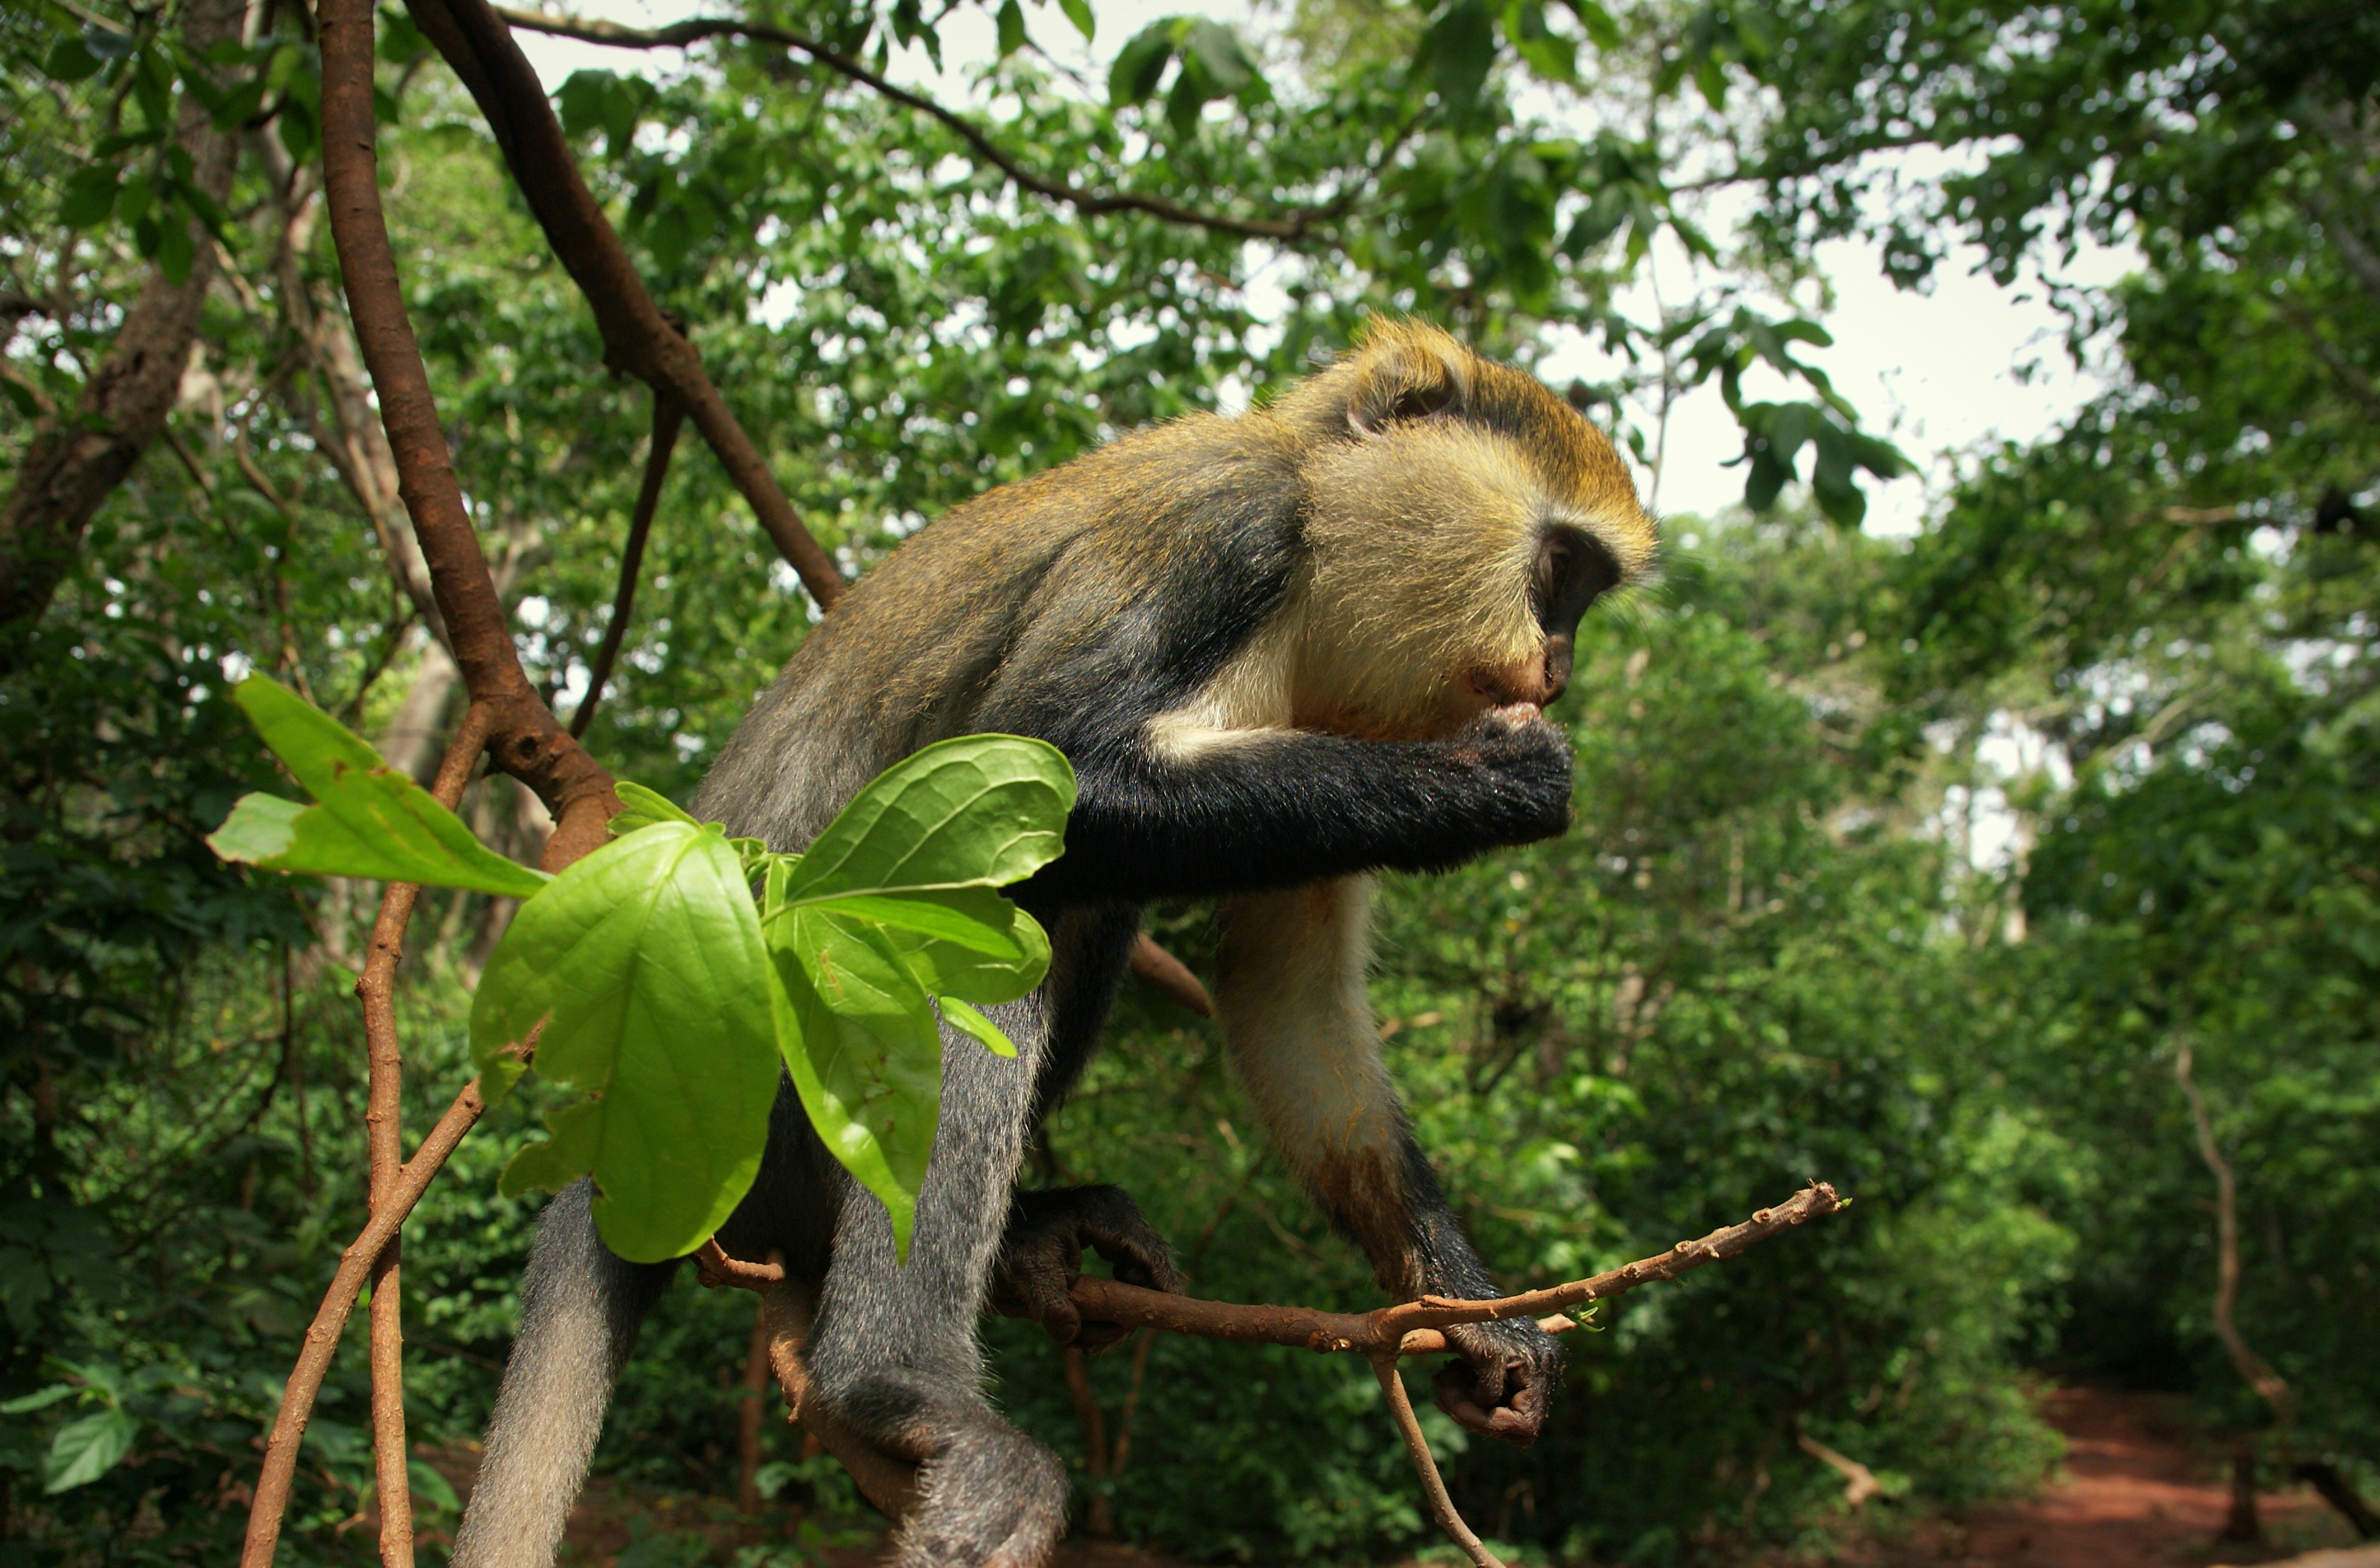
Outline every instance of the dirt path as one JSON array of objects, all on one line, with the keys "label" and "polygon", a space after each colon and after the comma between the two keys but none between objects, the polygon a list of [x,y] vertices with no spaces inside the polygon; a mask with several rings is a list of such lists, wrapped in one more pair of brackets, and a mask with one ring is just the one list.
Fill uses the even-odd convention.
[{"label": "dirt path", "polygon": [[2353,1545],[2352,1531],[2306,1488],[2263,1495],[2260,1505],[2267,1540],[2262,1546],[2216,1543],[2228,1511],[2228,1474],[2219,1453],[2184,1418],[2176,1402],[2164,1396],[2061,1389],[2049,1396],[2043,1412],[2069,1439],[2063,1479],[2031,1501],[1980,1510],[1963,1525],[1907,1546],[1889,1559],[1896,1568],[1940,1564],[1998,1568],[2199,1568],[2206,1563],[2260,1563],[2317,1548]]}]

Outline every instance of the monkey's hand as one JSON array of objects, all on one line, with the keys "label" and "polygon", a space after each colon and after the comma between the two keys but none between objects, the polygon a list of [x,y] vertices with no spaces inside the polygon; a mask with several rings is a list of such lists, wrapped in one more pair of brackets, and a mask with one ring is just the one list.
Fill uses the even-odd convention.
[{"label": "monkey's hand", "polygon": [[1015,1195],[994,1275],[990,1305],[1006,1315],[1035,1318],[1059,1343],[1095,1352],[1123,1338],[1130,1331],[1120,1325],[1084,1321],[1069,1295],[1087,1248],[1094,1249],[1111,1264],[1116,1280],[1165,1292],[1178,1291],[1181,1281],[1165,1243],[1123,1190],[1111,1185],[1021,1192]]},{"label": "monkey's hand", "polygon": [[1473,782],[1484,808],[1480,824],[1489,841],[1500,844],[1526,843],[1560,834],[1570,824],[1573,758],[1569,737],[1530,703],[1487,710],[1443,743]]},{"label": "monkey's hand", "polygon": [[1560,1343],[1529,1319],[1461,1325],[1446,1331],[1448,1339],[1464,1359],[1447,1365],[1435,1379],[1437,1404],[1450,1416],[1467,1429],[1525,1447],[1535,1442],[1566,1361]]}]

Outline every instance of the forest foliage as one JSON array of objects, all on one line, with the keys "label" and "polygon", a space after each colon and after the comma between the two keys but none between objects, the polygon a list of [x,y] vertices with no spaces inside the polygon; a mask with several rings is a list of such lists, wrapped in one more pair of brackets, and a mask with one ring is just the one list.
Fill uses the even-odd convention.
[{"label": "forest foliage", "polygon": [[[1660,577],[1585,626],[1564,722],[1578,743],[1576,825],[1565,838],[1383,888],[1375,1000],[1421,1141],[1506,1284],[1547,1283],[1642,1255],[1823,1177],[1858,1198],[1851,1213],[1617,1308],[1582,1336],[1544,1440],[1493,1450],[1426,1416],[1465,1513],[1527,1560],[1666,1562],[1826,1541],[1852,1523],[1821,1448],[1870,1466],[1900,1516],[2026,1489],[2058,1452],[2030,1395],[2051,1377],[2182,1391],[2271,1465],[2324,1457],[2380,1493],[2380,11],[2289,0],[1908,7],[1882,0],[1308,0],[1251,30],[1168,18],[1120,42],[1106,80],[1079,80],[1035,40],[1112,28],[1093,6],[1002,5],[971,115],[1022,169],[1115,207],[1025,189],[950,128],[785,46],[727,36],[572,77],[555,99],[589,180],[813,531],[856,574],[951,504],[1148,421],[1263,396],[1379,309],[1427,315],[1524,364],[1575,334],[1610,350],[1611,380],[1560,388],[1652,467],[1676,395],[1716,384],[1743,428],[1744,508],[1668,519]],[[299,1333],[363,1211],[363,1046],[353,997],[372,890],[229,868],[204,843],[249,791],[288,792],[230,693],[267,672],[427,777],[459,692],[403,563],[409,538],[366,399],[320,203],[317,63],[304,4],[42,4],[0,15],[0,1564],[224,1560]],[[651,410],[620,380],[467,97],[401,9],[381,13],[383,196],[451,446],[533,679],[570,714],[607,627]],[[1166,1337],[1088,1364],[1106,1434],[1094,1453],[1056,1348],[1023,1324],[990,1323],[1000,1402],[1073,1461],[1088,1525],[1194,1561],[1345,1561],[1413,1551],[1429,1534],[1369,1375],[1342,1359]],[[1354,1307],[1378,1288],[1249,1133],[1208,1024],[1128,987],[1106,1052],[1035,1152],[1031,1181],[1118,1181],[1172,1240],[1200,1295]],[[1861,237],[1904,287],[1969,258],[2053,293],[2103,390],[2044,439],[1962,453],[1915,537],[1864,533],[1867,491],[1910,461],[1826,380],[1824,240]],[[709,455],[689,443],[671,468],[620,659],[586,737],[606,766],[682,800],[815,614]],[[497,1184],[557,1100],[534,1079],[467,1141],[407,1230],[415,1498],[433,1552],[504,1355],[537,1203]],[[667,1513],[731,1496],[750,1303],[684,1284],[647,1329],[598,1459],[604,1483]],[[35,462],[94,436],[114,342],[147,293],[200,279],[195,343],[158,437],[64,543],[25,524]],[[417,1132],[470,1074],[472,1003],[516,906],[460,891],[426,899],[399,991]],[[323,1390],[283,1550],[295,1562],[362,1560],[372,1473],[359,1342]],[[2286,1423],[2249,1390],[2215,1332],[2215,1189],[2175,1068],[2183,1046],[2239,1195],[2239,1330],[2294,1391]],[[915,2],[732,6],[864,64],[942,25]],[[502,776],[473,784],[460,810],[480,839],[534,863],[541,813]],[[767,1422],[765,1489],[834,1513],[848,1485]],[[2110,287],[2058,281],[2079,242],[2128,246],[2137,265]],[[1196,969],[1211,951],[1203,910],[1163,909],[1155,928]],[[665,1527],[637,1549],[646,1568],[700,1552]]]}]

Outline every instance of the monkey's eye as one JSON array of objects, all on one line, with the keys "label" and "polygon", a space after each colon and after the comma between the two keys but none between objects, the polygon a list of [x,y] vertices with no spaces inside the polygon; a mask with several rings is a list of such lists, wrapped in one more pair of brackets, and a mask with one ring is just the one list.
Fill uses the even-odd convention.
[{"label": "monkey's eye", "polygon": [[1426,385],[1409,388],[1400,394],[1391,405],[1387,419],[1391,421],[1427,419],[1446,409],[1453,401],[1454,390],[1450,382],[1439,381]]},{"label": "monkey's eye", "polygon": [[1585,609],[1620,581],[1619,565],[1608,550],[1591,537],[1570,528],[1555,528],[1548,531],[1542,542],[1533,587],[1540,623],[1549,633],[1565,634],[1573,630]]}]

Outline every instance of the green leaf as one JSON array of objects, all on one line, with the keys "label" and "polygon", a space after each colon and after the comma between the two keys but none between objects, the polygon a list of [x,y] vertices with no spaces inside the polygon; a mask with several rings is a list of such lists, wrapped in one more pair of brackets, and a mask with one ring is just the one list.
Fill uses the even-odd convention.
[{"label": "green leaf", "polygon": [[1154,94],[1174,50],[1173,18],[1168,18],[1150,24],[1127,42],[1119,52],[1111,68],[1109,90],[1111,107],[1118,108],[1143,103]]},{"label": "green leaf", "polygon": [[996,20],[999,55],[1003,58],[1025,46],[1027,41],[1025,18],[1018,0],[1003,0],[996,15]]},{"label": "green leaf", "polygon": [[529,899],[550,883],[545,874],[516,864],[481,845],[464,824],[413,781],[390,768],[367,743],[271,679],[257,675],[240,683],[231,694],[268,746],[320,804],[308,808],[259,794],[244,797],[208,844],[221,857],[277,870],[418,882]]},{"label": "green leaf", "polygon": [[958,737],[925,748],[883,772],[855,797],[818,838],[787,879],[783,902],[802,904],[861,894],[1001,886],[1024,879],[1062,853],[1064,818],[1076,798],[1073,770],[1062,752],[1045,743],[1016,736],[988,735]]},{"label": "green leaf", "polygon": [[31,1413],[78,1395],[82,1390],[72,1384],[54,1384],[30,1393],[0,1404],[0,1415],[15,1416]]},{"label": "green leaf", "polygon": [[1430,62],[1438,91],[1449,109],[1458,113],[1465,112],[1476,102],[1494,57],[1495,45],[1488,11],[1482,0],[1456,0],[1425,35],[1422,53]]},{"label": "green leaf", "polygon": [[130,1450],[140,1431],[139,1419],[117,1408],[96,1411],[63,1425],[55,1435],[43,1465],[43,1493],[56,1494],[95,1480],[117,1465]]},{"label": "green leaf", "polygon": [[1086,43],[1094,40],[1096,32],[1096,20],[1088,0],[1058,0],[1062,11],[1076,29]]},{"label": "green leaf", "polygon": [[48,51],[42,68],[47,75],[60,82],[72,83],[87,79],[101,68],[101,60],[79,37],[67,36],[56,40]]},{"label": "green leaf", "polygon": [[943,1019],[977,1039],[994,1054],[1004,1058],[1014,1059],[1018,1054],[1016,1046],[986,1016],[965,1003],[945,995],[937,999]]},{"label": "green leaf", "polygon": [[[780,1019],[780,1050],[807,1112],[831,1151],[888,1209],[898,1255],[905,1263],[917,1201],[939,1116],[941,1058],[939,1022],[927,994],[892,933],[863,919],[815,907],[790,910],[769,926],[770,950],[787,1005]],[[786,873],[771,871],[771,903]]]},{"label": "green leaf", "polygon": [[1014,1000],[1030,992],[1046,974],[1050,957],[1048,936],[1034,918],[1003,896],[989,889],[961,889],[927,894],[857,896],[821,906],[840,916],[857,916],[879,923],[927,991],[987,1003]]},{"label": "green leaf", "polygon": [[524,1149],[505,1173],[504,1190],[559,1185],[590,1171],[596,1181],[595,1220],[611,1249],[634,1262],[682,1257],[714,1232],[746,1192],[758,1168],[777,1078],[778,1003],[746,873],[735,851],[720,833],[685,822],[661,822],[601,846],[568,869],[520,910],[489,964],[472,1009],[469,1041],[487,1100],[499,1102],[523,1071],[512,1051],[542,1024],[535,1064],[541,1076],[577,1088],[591,1098],[549,1116],[553,1140]]},{"label": "green leaf", "polygon": [[1217,92],[1241,95],[1259,80],[1255,60],[1236,33],[1226,26],[1202,18],[1191,24],[1182,42],[1184,57],[1196,59]]},{"label": "green leaf", "polygon": [[615,838],[659,822],[676,822],[699,826],[695,818],[665,796],[641,784],[623,781],[615,784],[615,792],[623,806],[623,810],[610,820],[610,831]]},{"label": "green leaf", "polygon": [[58,213],[58,221],[71,228],[89,228],[105,221],[113,210],[118,191],[117,172],[112,164],[93,164],[75,171],[67,180]]},{"label": "green leaf", "polygon": [[450,1481],[425,1461],[416,1458],[407,1460],[407,1475],[410,1490],[434,1511],[448,1514],[460,1513],[461,1501]]}]

